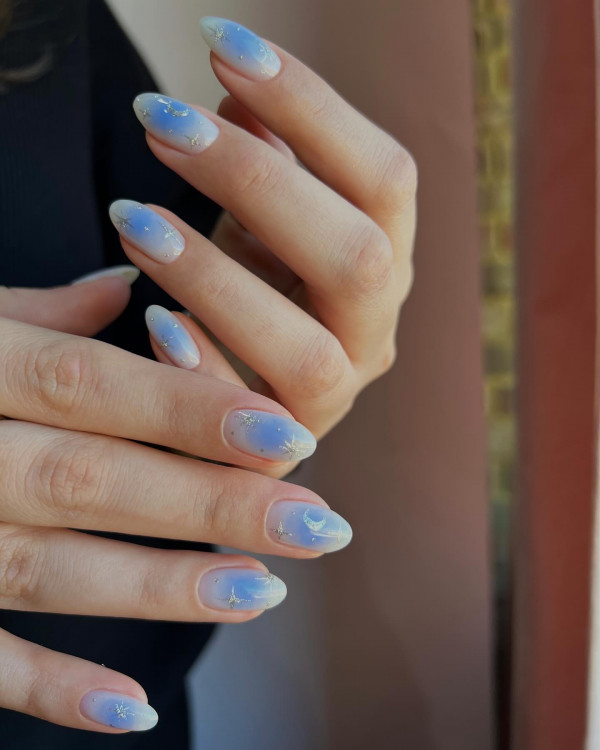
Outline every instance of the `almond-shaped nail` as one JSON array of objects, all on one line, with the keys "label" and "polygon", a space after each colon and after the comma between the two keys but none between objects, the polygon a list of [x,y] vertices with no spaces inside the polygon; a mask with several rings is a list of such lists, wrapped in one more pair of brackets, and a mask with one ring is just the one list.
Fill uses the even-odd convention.
[{"label": "almond-shaped nail", "polygon": [[155,93],[142,93],[135,98],[133,104],[135,113],[144,128],[154,136],[168,145],[185,153],[192,153],[199,152],[209,147],[219,135],[219,128],[213,121],[185,103],[164,95]]},{"label": "almond-shaped nail", "polygon": [[214,569],[203,576],[198,585],[198,594],[201,601],[205,606],[219,610],[258,611],[272,608],[282,602],[287,593],[286,585],[282,580],[270,573],[250,568],[239,568],[229,567],[225,568]]},{"label": "almond-shaped nail", "polygon": [[119,729],[133,731],[144,731],[152,728],[158,723],[158,714],[150,705],[130,696],[106,690],[94,690],[86,694],[82,699],[80,705],[80,711],[87,718],[100,724]]},{"label": "almond-shaped nail", "polygon": [[225,62],[249,78],[255,80],[269,79],[277,75],[281,67],[281,60],[271,47],[263,40],[253,32],[239,24],[222,18],[208,16],[200,19],[200,30],[205,41],[212,51]]},{"label": "almond-shaped nail", "polygon": [[185,240],[179,231],[161,215],[148,207],[135,201],[127,200],[116,200],[109,208],[109,216],[114,226],[121,235],[155,261],[166,264],[175,261],[185,248]]},{"label": "almond-shaped nail", "polygon": [[175,365],[187,369],[194,369],[200,364],[200,353],[192,337],[182,323],[169,311],[159,305],[152,305],[146,310],[145,319],[150,335],[155,342]]},{"label": "almond-shaped nail", "polygon": [[225,420],[223,430],[226,441],[239,450],[248,454],[275,461],[295,461],[307,458],[314,453],[317,443],[315,438],[307,428],[290,418],[264,411],[246,409],[232,411]]},{"label": "almond-shaped nail", "polygon": [[273,504],[269,510],[266,520],[267,533],[273,539],[282,544],[324,553],[337,551],[348,545],[352,538],[352,530],[348,522],[338,514],[327,508],[315,504],[298,501],[288,501],[282,500]]},{"label": "almond-shaped nail", "polygon": [[138,279],[140,273],[139,269],[131,265],[122,265],[99,270],[85,275],[71,282],[71,285],[78,285],[98,280],[103,278],[118,277],[122,278],[131,285]]}]

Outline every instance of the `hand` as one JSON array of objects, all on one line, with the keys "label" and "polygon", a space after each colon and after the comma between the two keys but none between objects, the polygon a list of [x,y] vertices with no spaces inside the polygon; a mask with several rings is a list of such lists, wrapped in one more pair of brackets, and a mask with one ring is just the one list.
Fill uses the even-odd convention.
[{"label": "hand", "polygon": [[[340,548],[350,540],[350,527],[310,491],[252,472],[198,461],[130,442],[135,439],[258,470],[287,458],[280,448],[291,442],[308,454],[315,440],[275,402],[230,383],[168,367],[88,338],[119,314],[129,298],[129,286],[121,276],[53,290],[0,289],[0,413],[12,419],[0,421],[0,609],[169,620],[243,622],[283,600],[286,586],[260,563],[247,556],[160,550],[84,534],[70,529],[86,529],[216,543],[257,552],[303,558]],[[0,705],[68,726],[106,732],[150,728],[157,721],[141,686],[125,675],[65,654],[59,654],[0,630]]]},{"label": "hand", "polygon": [[[249,387],[280,402],[319,438],[343,417],[362,388],[390,368],[395,358],[395,333],[400,306],[408,294],[412,278],[411,255],[415,225],[416,170],[412,159],[400,145],[348,105],[308,68],[279,48],[269,52],[265,44],[241,26],[210,17],[202,22],[203,32],[213,49],[210,61],[219,80],[232,94],[221,104],[220,116],[157,94],[142,94],[133,103],[138,117],[148,131],[147,142],[157,158],[227,210],[211,242],[166,210],[123,201],[112,205],[111,212],[129,258],[191,312],[213,335],[259,376]],[[198,365],[182,364],[241,385],[240,378],[198,326],[188,320],[184,326],[195,342]],[[160,361],[169,361],[169,343],[154,348]],[[290,466],[272,468],[269,473],[283,475]],[[295,153],[310,172],[294,161]]]}]

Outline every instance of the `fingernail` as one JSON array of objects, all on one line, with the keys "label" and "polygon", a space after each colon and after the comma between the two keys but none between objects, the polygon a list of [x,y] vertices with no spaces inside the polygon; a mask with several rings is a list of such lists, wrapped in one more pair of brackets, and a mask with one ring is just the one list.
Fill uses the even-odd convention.
[{"label": "fingernail", "polygon": [[134,99],[133,105],[136,116],[147,131],[163,142],[184,153],[194,153],[204,150],[214,142],[219,133],[219,128],[214,122],[186,104],[175,99],[157,93],[142,93]]},{"label": "fingernail", "polygon": [[253,80],[260,80],[274,77],[279,71],[281,67],[281,60],[269,45],[250,30],[230,20],[208,16],[200,19],[200,30],[205,41],[212,51],[232,67]]},{"label": "fingernail", "polygon": [[183,252],[185,246],[184,238],[178,230],[158,213],[140,203],[129,200],[117,200],[110,205],[109,214],[113,224],[120,234],[154,260],[161,263],[171,263]]},{"label": "fingernail", "polygon": [[81,713],[86,717],[101,724],[115,728],[133,731],[144,731],[152,728],[158,723],[158,714],[151,706],[137,699],[116,692],[101,690],[97,690],[87,693],[82,699],[80,705]]},{"label": "fingernail", "polygon": [[266,522],[267,532],[271,538],[283,544],[320,552],[333,552],[341,549],[349,544],[352,538],[352,530],[347,521],[338,514],[326,508],[314,504],[295,501],[278,501],[272,505],[267,515]]},{"label": "fingernail", "polygon": [[71,285],[77,285],[97,280],[102,278],[117,277],[121,277],[131,285],[136,281],[140,273],[139,269],[131,265],[122,265],[100,270],[83,276],[71,282]]},{"label": "fingernail", "polygon": [[229,414],[224,423],[224,434],[227,441],[240,451],[263,458],[278,461],[294,461],[306,458],[314,453],[316,446],[316,439],[309,430],[299,423],[287,417],[267,412],[255,410],[236,410]]},{"label": "fingernail", "polygon": [[205,606],[215,609],[224,610],[254,611],[269,609],[281,603],[286,596],[287,590],[285,583],[280,579],[272,574],[253,569],[232,567],[213,570],[203,576],[198,585],[198,591],[200,599]]},{"label": "fingernail", "polygon": [[146,309],[145,319],[150,335],[155,342],[165,353],[174,364],[185,369],[192,369],[198,366],[200,362],[200,356],[198,348],[193,339],[182,323],[169,310],[157,305],[152,305]]}]

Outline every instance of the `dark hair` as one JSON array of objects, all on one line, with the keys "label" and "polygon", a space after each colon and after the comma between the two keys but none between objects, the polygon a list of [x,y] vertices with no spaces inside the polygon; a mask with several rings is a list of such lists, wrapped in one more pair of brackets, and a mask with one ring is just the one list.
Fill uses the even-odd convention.
[{"label": "dark hair", "polygon": [[0,92],[6,92],[11,85],[35,81],[51,69],[60,51],[75,38],[80,25],[86,3],[80,0],[0,0]]}]

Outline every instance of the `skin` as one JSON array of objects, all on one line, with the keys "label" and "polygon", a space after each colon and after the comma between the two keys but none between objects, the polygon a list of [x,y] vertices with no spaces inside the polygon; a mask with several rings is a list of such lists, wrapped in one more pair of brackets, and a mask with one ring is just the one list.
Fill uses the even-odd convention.
[{"label": "skin", "polygon": [[[415,225],[416,168],[405,149],[351,107],[300,62],[272,44],[283,63],[280,73],[270,80],[250,81],[211,55],[212,69],[229,93],[215,115],[200,109],[220,126],[220,136],[207,150],[186,156],[147,134],[153,155],[226,209],[210,242],[167,210],[154,206],[186,237],[186,249],[174,263],[160,265],[123,240],[128,258],[189,310],[203,326],[179,314],[200,350],[201,364],[193,371],[178,370],[155,346],[156,363],[88,338],[120,314],[128,300],[129,286],[121,278],[107,278],[77,286],[46,290],[0,289],[0,413],[12,418],[0,427],[0,607],[23,610],[195,621],[243,622],[258,614],[205,608],[195,592],[199,578],[213,568],[231,566],[266,569],[251,557],[153,549],[84,535],[70,529],[91,529],[213,542],[261,553],[308,559],[316,554],[278,544],[265,533],[265,516],[272,503],[285,498],[326,505],[311,491],[279,480],[292,466],[245,455],[223,442],[220,425],[231,408],[260,409],[294,417],[320,438],[348,412],[357,394],[394,364],[397,318],[412,281],[411,257]],[[86,719],[79,710],[80,699],[90,690],[112,690],[146,701],[144,689],[129,677],[67,655],[56,653],[0,631],[0,675],[0,705],[63,725],[104,732],[117,732]],[[132,441],[155,444],[229,464],[223,467],[160,451]],[[234,366],[241,361],[256,375],[250,377]]]}]

